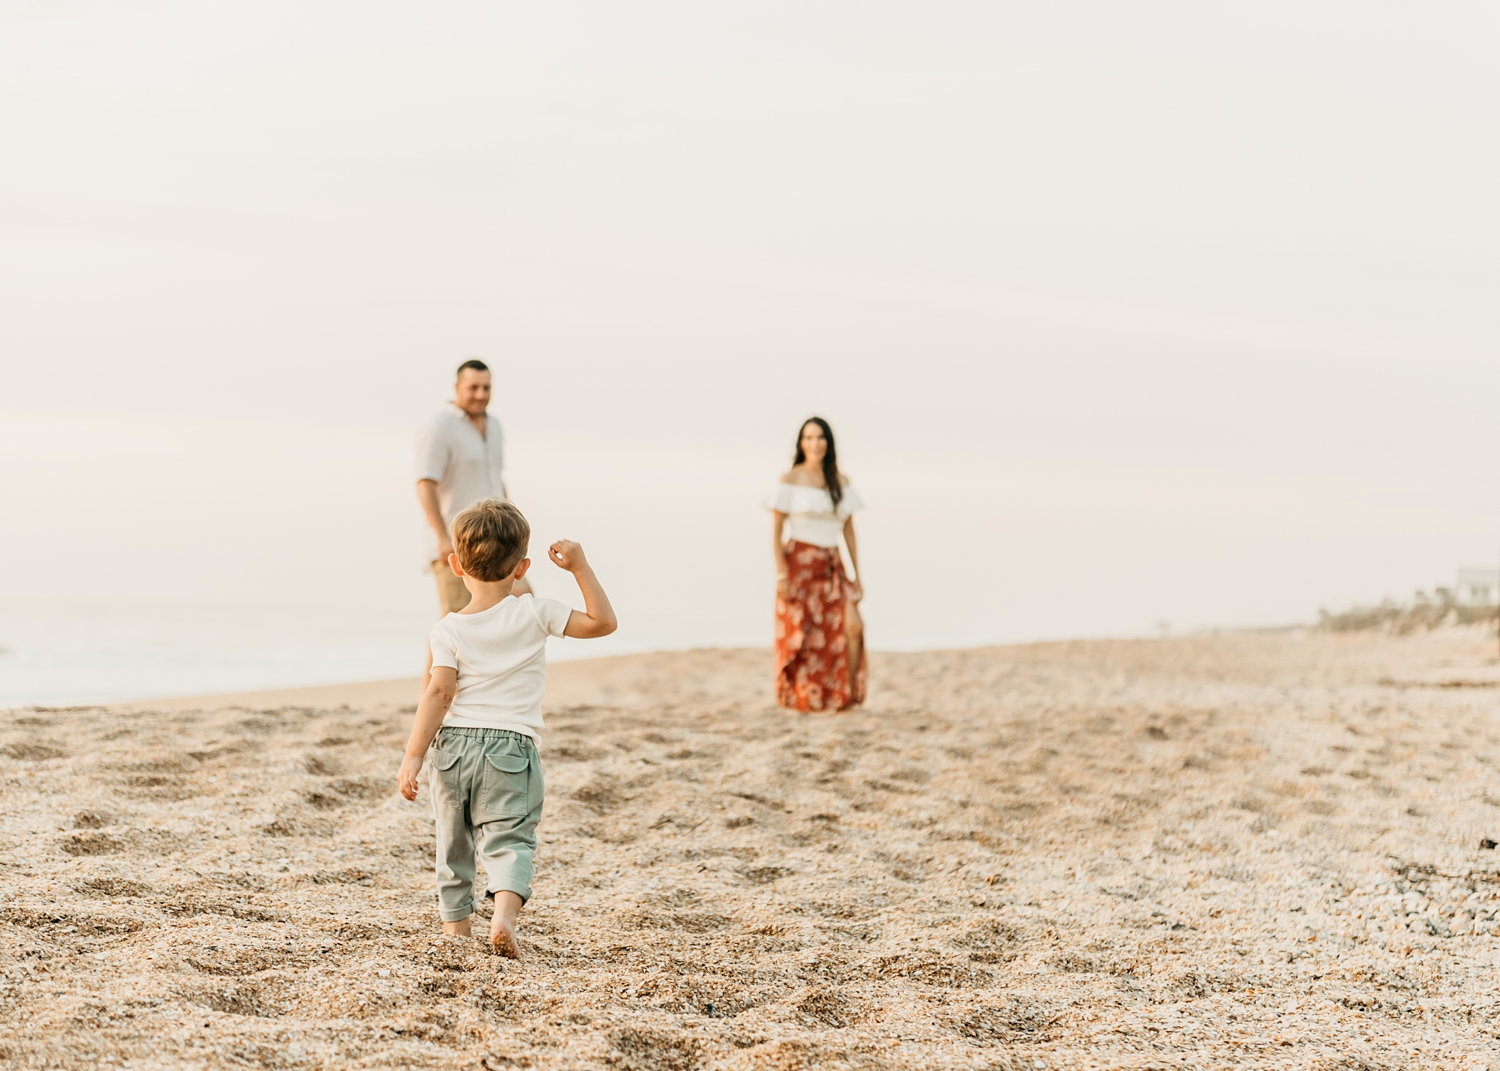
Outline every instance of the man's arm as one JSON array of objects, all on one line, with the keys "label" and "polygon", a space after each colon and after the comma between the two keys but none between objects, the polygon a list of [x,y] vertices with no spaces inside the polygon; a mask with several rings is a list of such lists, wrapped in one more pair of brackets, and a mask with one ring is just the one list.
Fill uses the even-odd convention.
[{"label": "man's arm", "polygon": [[451,538],[442,516],[438,498],[438,483],[431,479],[421,479],[417,481],[417,496],[427,522],[437,536],[439,562],[445,562],[448,555],[453,552]]}]

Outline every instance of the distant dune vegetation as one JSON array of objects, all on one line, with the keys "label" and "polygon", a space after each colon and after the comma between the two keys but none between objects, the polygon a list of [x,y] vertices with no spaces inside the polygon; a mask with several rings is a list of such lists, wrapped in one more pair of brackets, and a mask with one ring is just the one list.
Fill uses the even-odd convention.
[{"label": "distant dune vegetation", "polygon": [[1493,604],[1458,603],[1450,589],[1439,587],[1431,594],[1418,590],[1410,604],[1401,604],[1389,598],[1374,607],[1357,607],[1337,613],[1319,609],[1319,626],[1326,631],[1341,632],[1376,630],[1401,635],[1427,631],[1435,628],[1495,622],[1500,615],[1500,608]]}]

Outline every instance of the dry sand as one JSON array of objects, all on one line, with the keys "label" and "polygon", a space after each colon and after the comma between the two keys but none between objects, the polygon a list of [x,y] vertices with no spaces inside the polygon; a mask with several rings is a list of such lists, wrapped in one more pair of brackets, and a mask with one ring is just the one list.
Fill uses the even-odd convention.
[{"label": "dry sand", "polygon": [[393,790],[413,686],[399,683],[102,709],[13,712],[0,718],[0,1062],[8,1067],[859,1068],[1478,1068],[1500,1066],[1500,853],[1479,844],[1500,835],[1500,674],[1490,645],[1472,631],[1407,638],[1265,634],[876,656],[870,706],[845,716],[794,716],[771,705],[764,651],[704,651],[555,666],[545,756],[549,786],[535,899],[523,915],[523,963],[489,957],[476,942],[437,934],[427,798],[408,805]]}]

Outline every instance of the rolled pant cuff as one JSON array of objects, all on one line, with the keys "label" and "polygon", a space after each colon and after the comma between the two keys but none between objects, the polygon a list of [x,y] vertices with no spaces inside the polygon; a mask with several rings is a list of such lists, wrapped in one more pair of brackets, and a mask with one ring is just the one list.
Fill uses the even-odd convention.
[{"label": "rolled pant cuff", "polygon": [[468,918],[474,913],[475,905],[471,898],[467,905],[457,908],[449,908],[440,905],[440,919],[445,922],[457,922]]},{"label": "rolled pant cuff", "polygon": [[484,898],[492,900],[497,893],[503,891],[512,892],[521,898],[523,905],[531,898],[531,889],[528,887],[516,887],[512,885],[502,885],[487,890]]}]

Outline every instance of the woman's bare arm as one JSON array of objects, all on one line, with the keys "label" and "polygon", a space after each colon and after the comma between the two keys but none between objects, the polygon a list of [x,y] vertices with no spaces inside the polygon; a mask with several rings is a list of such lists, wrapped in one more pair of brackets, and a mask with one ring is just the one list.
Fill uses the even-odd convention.
[{"label": "woman's bare arm", "polygon": [[859,567],[858,561],[857,542],[855,532],[853,517],[846,518],[843,528],[843,534],[852,567],[855,573],[853,580],[856,589],[862,593],[862,573]]},{"label": "woman's bare arm", "polygon": [[789,596],[789,570],[783,538],[784,528],[788,515],[781,512],[773,511],[773,554],[776,570],[776,589],[779,596],[786,600]]}]

